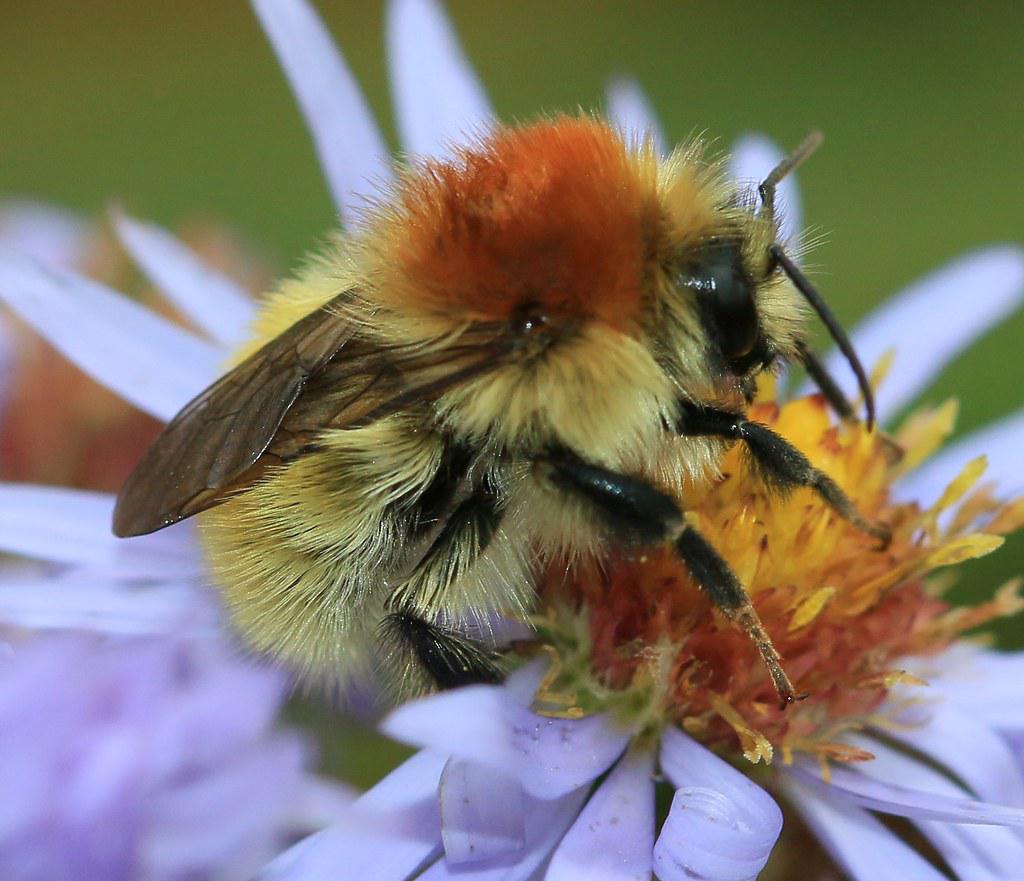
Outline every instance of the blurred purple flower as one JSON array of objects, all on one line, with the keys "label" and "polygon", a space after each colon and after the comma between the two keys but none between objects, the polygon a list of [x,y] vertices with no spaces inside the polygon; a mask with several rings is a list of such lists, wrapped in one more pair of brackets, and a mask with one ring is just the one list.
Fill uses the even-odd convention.
[{"label": "blurred purple flower", "polygon": [[[528,668],[500,687],[478,686],[427,698],[398,709],[384,724],[390,735],[425,748],[359,799],[339,822],[278,856],[262,876],[277,881],[318,881],[340,877],[397,881],[415,876],[489,881],[659,878],[734,881],[756,877],[775,844],[783,817],[772,797],[745,776],[674,727],[654,736],[620,728],[605,715],[569,721],[534,715],[528,708],[539,674]],[[928,674],[936,697],[902,739],[927,762],[882,741],[871,739],[877,761],[839,770],[826,785],[814,767],[774,768],[771,773],[841,867],[858,881],[944,877],[869,812],[909,817],[962,879],[1024,877],[1024,784],[1016,744],[1024,738],[1024,657],[963,648],[946,654]],[[118,841],[173,800],[175,771],[216,759],[210,788],[225,794],[224,806],[200,821],[201,806],[192,805],[179,839],[153,820],[157,853],[201,854],[187,843],[190,828],[217,851],[225,817],[250,817],[257,826],[277,804],[259,804],[244,787],[279,780],[292,742],[230,719],[236,695],[217,692],[217,713],[196,712],[187,745],[169,734],[136,769],[105,727],[110,700],[128,720],[145,721],[142,684],[123,669],[125,698],[114,700],[101,685],[81,689],[82,701],[41,697],[38,737],[15,724],[10,735],[27,758],[4,769],[20,799],[0,811],[0,829],[42,830],[49,817],[93,818]],[[157,287],[189,314],[203,335],[197,336],[48,260],[33,237],[35,257],[9,243],[0,243],[0,297],[81,368],[147,412],[165,420],[212,380],[252,311],[231,286],[164,231],[121,216],[116,222],[123,242]],[[38,487],[4,487],[0,494],[0,549],[41,560],[29,573],[4,573],[0,588],[0,619],[23,626],[73,627],[160,634],[185,626],[190,634],[218,631],[217,617],[198,588],[203,572],[187,525],[153,536],[116,543],[107,535],[111,498]],[[1019,304],[1024,286],[1024,258],[1016,247],[996,247],[971,254],[907,290],[852,334],[868,360],[898,346],[899,363],[879,402],[883,421],[927,386],[945,364]],[[352,75],[315,13],[305,0],[252,0],[297,96],[344,226],[357,227],[360,208],[392,174],[388,151]],[[388,57],[402,143],[411,154],[442,154],[467,131],[485,131],[494,115],[439,6],[432,0],[392,0],[388,12]],[[964,461],[993,450],[990,474],[1013,490],[1021,484],[1016,452],[1024,441],[1024,415],[1019,413],[958,445],[912,481],[914,496],[936,498]],[[81,642],[39,641],[19,648],[26,671],[22,694],[49,693],[69,668],[89,669]],[[609,114],[624,131],[665,141],[638,86],[618,80],[609,93]],[[759,137],[735,145],[733,174],[756,183],[780,153]],[[654,795],[656,767],[677,791],[664,826],[655,830]],[[788,236],[801,226],[795,180],[783,191]],[[81,776],[34,774],[64,749]],[[134,786],[163,780],[147,810],[133,810]],[[0,719],[24,720],[37,712],[12,698],[0,702]],[[247,756],[262,762],[244,781],[225,778]],[[155,680],[177,695],[167,655]],[[53,848],[55,859],[77,848],[71,822],[66,845]],[[894,703],[888,710],[896,720],[906,709]],[[57,737],[73,721],[75,737]]]},{"label": "blurred purple flower", "polygon": [[40,636],[6,645],[0,668],[0,877],[14,881],[129,881],[186,881],[190,879],[246,879],[293,834],[309,826],[295,815],[302,795],[305,749],[296,734],[274,731],[273,724],[285,693],[284,678],[235,657],[221,643],[198,639],[112,639],[82,634]]}]

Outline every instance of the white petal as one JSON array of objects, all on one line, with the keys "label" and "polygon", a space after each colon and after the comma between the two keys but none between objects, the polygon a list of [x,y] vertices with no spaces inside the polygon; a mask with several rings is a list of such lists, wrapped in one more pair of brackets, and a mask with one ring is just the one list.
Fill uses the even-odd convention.
[{"label": "white petal", "polygon": [[[876,395],[880,421],[884,422],[925,388],[949,362],[953,360],[975,340],[1019,307],[1024,291],[1024,252],[1012,246],[997,246],[969,254],[909,286],[869,316],[850,336],[861,360],[869,369],[890,350],[895,351],[895,358],[888,376]],[[841,355],[832,352],[827,365],[848,396],[855,392],[855,384]],[[813,389],[808,384],[803,391],[807,393]]]},{"label": "white petal", "polygon": [[70,578],[0,579],[0,622],[17,627],[35,630],[84,630],[106,634],[159,634],[215,636],[219,631],[217,609],[196,585],[188,582],[158,582],[142,585],[88,577],[84,575]]},{"label": "white petal", "polygon": [[77,267],[85,257],[92,237],[90,225],[83,219],[69,212],[44,203],[25,200],[7,200],[0,205],[0,243],[30,255],[44,263],[69,269]]},{"label": "white petal", "polygon": [[538,716],[525,707],[512,688],[501,686],[470,686],[430,696],[399,707],[384,720],[380,729],[393,738],[413,745],[427,747],[494,768],[517,779],[529,793],[540,798],[554,798],[563,795],[592,780],[606,770],[625,747],[632,734],[603,715],[574,720]]},{"label": "white petal", "polygon": [[333,199],[346,225],[351,226],[367,199],[391,179],[389,153],[361,92],[345,62],[316,12],[306,0],[252,0],[254,8],[286,74],[307,124]]},{"label": "white petal", "polygon": [[525,794],[519,783],[512,778],[485,766],[450,758],[442,774],[439,791],[442,839],[447,863],[451,866],[464,866],[523,853],[526,842]]},{"label": "white petal", "polygon": [[[739,138],[732,146],[729,170],[735,180],[755,188],[761,183],[786,155],[774,142],[760,135],[749,134]],[[776,214],[781,220],[781,239],[784,244],[797,241],[803,225],[801,197],[795,173],[790,173],[779,184],[776,191]]]},{"label": "white petal", "polygon": [[235,347],[242,339],[255,311],[255,305],[251,296],[237,283],[206,265],[199,257],[173,235],[156,225],[139,221],[118,213],[114,218],[115,228],[124,247],[156,287],[200,328],[213,339],[229,347]]},{"label": "white petal", "polygon": [[608,119],[629,139],[641,142],[647,136],[652,137],[658,156],[665,156],[667,143],[656,114],[647,96],[637,82],[631,78],[615,78],[608,86],[606,102]]},{"label": "white petal", "polygon": [[591,797],[555,851],[544,881],[646,881],[652,873],[652,851],[654,843],[654,800],[653,763],[651,754],[635,752],[623,758]]},{"label": "white petal", "polygon": [[1011,498],[1024,492],[1024,470],[1021,466],[1021,452],[1024,448],[1024,408],[1013,414],[970,434],[946,448],[897,484],[894,491],[898,500],[917,501],[927,506],[938,499],[948,484],[960,473],[966,464],[981,454],[986,454],[988,465],[983,481],[995,481],[1000,497]]},{"label": "white petal", "polygon": [[817,769],[805,764],[796,764],[788,772],[809,787],[821,792],[834,793],[837,798],[845,798],[867,809],[914,819],[935,820],[972,825],[999,825],[1017,828],[1024,827],[1024,806],[1020,807],[989,803],[966,797],[954,797],[919,791],[910,787],[873,779],[864,773],[850,768],[834,766],[831,770],[831,780],[828,784],[822,781]]},{"label": "white petal", "polygon": [[259,881],[336,881],[341,877],[371,881],[402,881],[440,852],[440,831],[436,792],[446,757],[424,751],[415,755],[357,800],[353,808],[366,814],[379,816],[389,827],[383,832],[346,820],[301,841],[278,856],[258,875]]},{"label": "white petal", "polygon": [[766,792],[724,761],[677,729],[668,729],[663,735],[660,762],[663,771],[678,788],[669,815],[654,847],[654,868],[661,881],[684,881],[693,877],[711,881],[744,881],[755,878],[766,863],[782,829],[782,812]]},{"label": "white petal", "polygon": [[[967,784],[977,797],[990,802],[1024,806],[1024,780],[1018,760],[1004,741],[981,721],[944,702],[936,706],[915,708],[897,718],[898,723],[887,735],[928,756]],[[866,763],[863,767],[869,769],[873,763]]]},{"label": "white petal", "polygon": [[443,10],[436,0],[390,0],[387,19],[387,51],[393,98],[399,132],[405,152],[419,156],[446,156],[453,143],[465,142],[467,136],[481,133],[489,127],[492,117],[491,107],[481,85],[466,58]]},{"label": "white petal", "polygon": [[784,789],[818,839],[839,866],[855,881],[947,881],[946,877],[932,866],[867,812],[838,797],[827,797],[787,778]]},{"label": "white petal", "polygon": [[587,789],[583,788],[560,798],[548,800],[528,799],[526,807],[526,840],[522,851],[514,855],[497,858],[485,865],[468,867],[451,865],[444,859],[440,859],[421,876],[419,881],[528,881],[542,864],[578,814],[580,806],[586,797]]},{"label": "white petal", "polygon": [[202,563],[190,528],[165,530],[153,535],[121,540],[110,533],[114,500],[113,496],[103,493],[26,484],[0,484],[0,551],[55,562],[102,567],[111,578],[188,578],[202,572]]},{"label": "white petal", "polygon": [[81,369],[130,402],[158,418],[167,420],[217,376],[221,351],[103,285],[61,269],[45,266],[28,256],[0,247],[0,298]]}]

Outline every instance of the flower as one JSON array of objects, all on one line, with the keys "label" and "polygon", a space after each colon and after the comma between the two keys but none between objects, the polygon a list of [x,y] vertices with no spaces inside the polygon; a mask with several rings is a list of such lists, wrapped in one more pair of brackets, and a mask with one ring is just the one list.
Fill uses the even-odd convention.
[{"label": "flower", "polygon": [[297,735],[270,728],[285,694],[285,679],[231,656],[224,645],[207,640],[164,638],[113,642],[91,635],[66,633],[7,645],[0,669],[0,761],[5,790],[0,820],[0,875],[13,879],[124,879],[247,878],[295,832],[310,828],[307,818],[300,816],[305,750]]},{"label": "flower", "polygon": [[[264,878],[303,881],[338,876],[385,879],[423,878],[637,877],[751,879],[763,868],[779,835],[784,812],[758,781],[777,787],[843,869],[855,878],[941,877],[935,868],[867,811],[910,817],[946,862],[959,872],[1002,877],[1021,865],[1021,843],[1012,830],[1024,823],[1024,783],[1010,741],[1023,736],[1018,668],[1024,659],[951,642],[973,613],[955,613],[924,592],[923,571],[995,544],[977,534],[1017,525],[1020,508],[1001,506],[982,490],[969,493],[978,437],[968,439],[915,476],[912,470],[952,424],[949,407],[906,422],[895,435],[908,451],[902,464],[892,463],[887,443],[856,428],[831,426],[817,402],[799,400],[760,414],[830,466],[848,486],[860,481],[874,510],[900,519],[889,557],[849,552],[831,584],[800,574],[801,558],[782,559],[793,585],[789,595],[772,594],[767,583],[753,592],[777,639],[805,640],[812,627],[832,627],[834,643],[809,646],[804,675],[832,676],[843,688],[820,688],[786,716],[766,702],[763,677],[745,642],[709,615],[684,630],[678,608],[661,623],[632,614],[651,651],[621,662],[628,640],[583,582],[545,581],[538,632],[552,664],[528,663],[501,686],[473,686],[408,704],[389,716],[384,730],[424,749],[359,799],[340,822],[285,851],[265,871]],[[145,411],[164,421],[211,381],[249,311],[205,269],[197,286],[194,257],[157,232],[137,239],[133,254],[161,289],[177,296],[203,336],[191,334],[104,286],[9,249],[0,252],[0,296],[79,366]],[[919,392],[950,358],[1019,304],[1024,286],[1024,258],[1017,248],[999,247],[971,254],[901,294],[853,334],[855,346],[869,362],[899,343],[879,404],[883,422]],[[0,518],[19,528],[0,534],[0,547],[101,576],[109,613],[92,618],[92,627],[113,626],[140,595],[160,596],[160,586],[202,579],[187,525],[118,544],[102,536],[111,499],[10,486],[0,501]],[[363,199],[392,176],[387,151],[355,83],[312,9],[303,0],[254,0],[254,6],[296,92],[343,223],[354,228]],[[395,0],[389,8],[389,57],[402,143],[411,154],[441,154],[463,131],[488,127],[492,111],[433,0]],[[696,514],[717,527],[750,584],[751,529],[792,530],[798,511],[732,523],[746,482],[737,461],[731,477],[709,489]],[[1024,425],[1020,413],[981,434],[993,452],[989,475],[1012,479]],[[639,89],[620,81],[609,93],[609,113],[623,129],[659,132]],[[763,140],[746,139],[734,151],[734,175],[756,182],[778,154]],[[610,594],[629,601],[627,586],[651,587],[649,570],[670,561],[613,561]],[[58,621],[68,608],[68,585],[45,575],[33,579],[33,589],[50,592],[47,610]],[[835,546],[861,547],[845,525],[823,516],[809,520]],[[694,738],[737,753],[775,762],[746,775]],[[67,504],[55,524],[78,541],[54,542],[55,521],[24,516],[59,497]],[[655,767],[677,788],[657,835]],[[737,667],[744,657],[751,677],[715,683],[714,654]],[[875,615],[886,578],[903,615]],[[799,229],[799,207],[791,179],[784,194],[791,229]],[[807,561],[819,577],[833,561],[817,543]],[[668,596],[691,590],[682,571],[668,569]],[[1016,602],[1008,590],[978,616],[1010,611]],[[831,762],[825,783],[816,759],[866,759],[854,765]],[[869,630],[870,643],[842,639],[848,627]],[[934,699],[920,700],[915,677],[928,677]],[[6,586],[0,584],[0,616],[9,616]],[[716,638],[689,639],[697,623]],[[892,567],[866,580],[866,566]],[[62,621],[85,624],[83,608]],[[858,583],[864,609],[850,606]],[[904,334],[907,325],[934,332]]]}]

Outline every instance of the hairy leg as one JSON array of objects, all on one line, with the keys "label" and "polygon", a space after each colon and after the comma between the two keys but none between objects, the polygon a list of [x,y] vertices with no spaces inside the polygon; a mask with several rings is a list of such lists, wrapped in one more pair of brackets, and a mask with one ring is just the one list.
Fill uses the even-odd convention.
[{"label": "hairy leg", "polygon": [[642,480],[589,463],[568,450],[552,450],[539,461],[548,468],[548,476],[553,485],[590,505],[595,513],[621,541],[649,545],[668,543],[687,567],[716,608],[748,634],[760,653],[781,700],[786,704],[799,698],[782,665],[780,657],[763,626],[745,590],[726,562],[700,533],[686,522],[679,506],[673,498]]},{"label": "hairy leg", "polygon": [[884,524],[868,522],[857,510],[847,495],[828,475],[813,466],[803,454],[782,437],[763,425],[750,421],[742,414],[702,404],[680,402],[680,414],[676,428],[683,436],[710,436],[743,442],[759,469],[762,477],[769,486],[784,492],[800,487],[810,488],[841,516],[863,532],[878,539],[883,547],[891,540],[891,531]]}]

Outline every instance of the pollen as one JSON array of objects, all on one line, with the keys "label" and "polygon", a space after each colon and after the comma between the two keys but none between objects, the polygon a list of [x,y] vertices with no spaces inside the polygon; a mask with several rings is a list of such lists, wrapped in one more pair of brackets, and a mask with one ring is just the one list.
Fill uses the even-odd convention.
[{"label": "pollen", "polygon": [[943,596],[953,581],[946,568],[990,552],[1002,542],[1001,534],[1020,527],[1024,504],[996,502],[992,487],[982,483],[984,462],[971,462],[932,507],[894,502],[891,489],[908,462],[924,460],[952,427],[953,405],[913,415],[893,438],[855,424],[835,424],[820,396],[811,396],[785,404],[757,403],[749,415],[787,438],[843,488],[867,518],[890,525],[893,539],[884,549],[806,489],[781,497],[763,487],[740,448],[731,448],[722,461],[720,479],[684,488],[689,517],[740,577],[803,700],[783,708],[756,650],[746,635],[715,611],[684,565],[667,549],[628,552],[609,550],[605,558],[588,567],[552,567],[545,577],[539,629],[559,658],[551,689],[578,710],[616,710],[642,726],[678,725],[705,743],[744,755],[749,761],[791,761],[797,753],[811,753],[821,761],[862,761],[871,756],[842,743],[842,734],[869,725],[893,686],[921,684],[901,668],[901,659],[938,653],[966,630],[1021,609],[1017,583],[1008,584],[990,601],[972,609],[954,608]]}]

